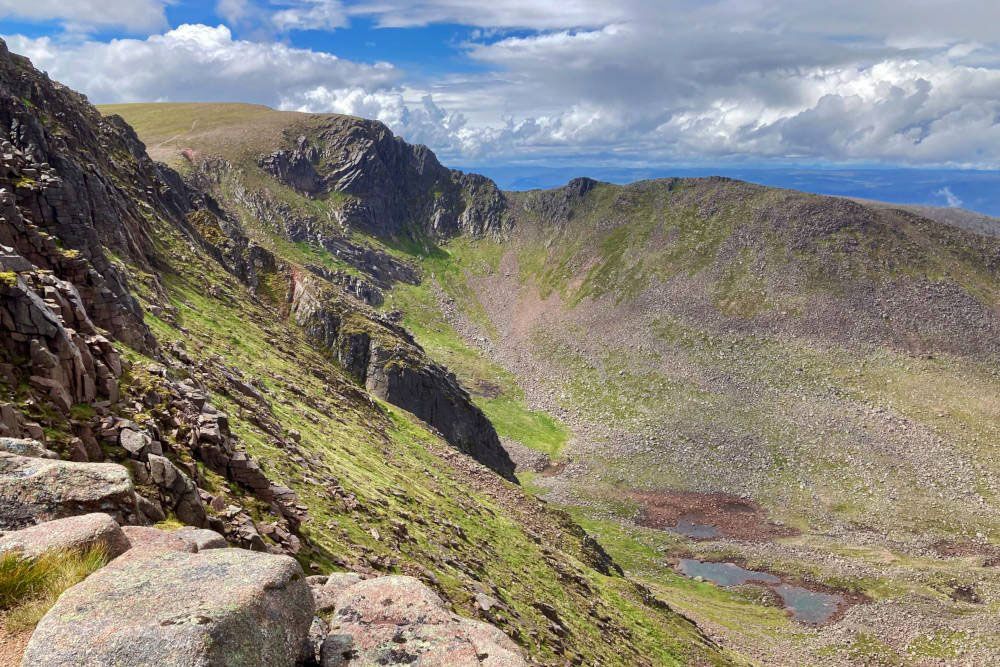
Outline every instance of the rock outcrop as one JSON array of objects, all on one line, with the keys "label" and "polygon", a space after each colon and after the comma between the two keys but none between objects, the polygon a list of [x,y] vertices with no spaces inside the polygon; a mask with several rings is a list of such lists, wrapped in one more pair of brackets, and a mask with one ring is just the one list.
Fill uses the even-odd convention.
[{"label": "rock outcrop", "polygon": [[132,129],[119,118],[104,118],[80,95],[52,81],[32,67],[27,59],[9,53],[5,44],[0,42],[0,212],[6,223],[0,227],[0,244],[10,247],[33,265],[53,272],[55,278],[72,283],[95,324],[138,349],[151,349],[156,343],[144,323],[139,305],[130,293],[125,272],[109,258],[108,250],[147,268],[153,245],[148,235],[148,212],[178,218],[191,206],[191,197],[177,175],[151,161]]},{"label": "rock outcrop", "polygon": [[[207,159],[200,163],[191,178],[192,183],[199,189],[216,195],[239,208],[266,227],[275,230],[292,243],[307,243],[324,249],[340,261],[365,275],[380,289],[386,289],[395,283],[415,284],[419,282],[419,273],[412,265],[380,249],[357,243],[350,238],[350,230],[333,218],[307,214],[274,196],[270,191],[248,187],[244,181],[246,174],[223,159]],[[233,245],[238,248],[246,244],[234,239],[243,232],[231,220],[218,228],[218,234],[211,233],[203,236],[210,238],[220,234],[230,239],[216,238],[224,246]],[[234,252],[225,253],[230,265],[237,266],[241,263],[233,260]],[[244,276],[237,272],[244,281],[253,284],[252,276]]]},{"label": "rock outcrop", "polygon": [[59,456],[55,453],[49,450],[36,440],[29,439],[7,438],[0,438],[0,451],[19,456],[37,458],[44,458],[58,460]]},{"label": "rock outcrop", "polygon": [[295,277],[291,306],[293,319],[319,344],[331,352],[343,367],[378,398],[409,411],[434,428],[453,446],[509,480],[516,482],[513,463],[500,441],[493,426],[452,374],[431,360],[405,329],[372,313],[367,314],[348,304],[316,277],[306,273]]},{"label": "rock outcrop", "polygon": [[0,530],[17,530],[40,522],[97,512],[109,514],[121,523],[131,523],[139,520],[133,483],[124,467],[113,464],[68,462],[37,458],[28,458],[0,452]]},{"label": "rock outcrop", "polygon": [[451,612],[438,595],[413,577],[388,576],[357,582],[342,589],[334,600],[335,611],[330,622],[330,632],[321,649],[327,664],[362,665],[437,665],[503,667],[520,667],[526,664],[516,646],[503,632],[488,624],[461,617]]},{"label": "rock outcrop", "polygon": [[373,395],[409,411],[439,431],[446,440],[458,449],[516,484],[513,461],[503,447],[495,430],[483,412],[473,404],[470,396],[454,375],[439,365],[429,361],[422,355],[414,356],[405,348],[390,348],[375,346],[369,350],[369,361],[365,379],[366,386]]},{"label": "rock outcrop", "polygon": [[328,116],[308,134],[296,138],[293,145],[261,158],[260,166],[275,178],[302,193],[314,197],[324,197],[333,193],[344,198],[339,221],[348,227],[362,230],[383,238],[423,237],[446,238],[463,233],[479,236],[500,234],[511,225],[506,198],[491,180],[478,175],[466,174],[443,167],[427,146],[407,144],[380,122],[345,116]]},{"label": "rock outcrop", "polygon": [[174,535],[181,539],[194,544],[198,551],[227,548],[229,546],[224,537],[215,531],[204,529],[198,529],[189,527],[185,527],[178,530],[174,531]]},{"label": "rock outcrop", "polygon": [[413,577],[391,576],[366,579],[353,572],[306,578],[294,559],[225,548],[220,536],[212,531],[187,529],[171,532],[149,527],[127,526],[123,529],[107,514],[93,514],[50,522],[0,536],[0,553],[12,551],[31,559],[49,552],[103,548],[112,562],[63,594],[38,625],[23,656],[21,667],[55,665],[163,665],[168,667],[284,665],[309,667],[428,664],[461,666],[520,667],[526,664],[515,644],[496,627],[453,614],[437,594]]},{"label": "rock outcrop", "polygon": [[[1,493],[26,493],[1,509],[5,529],[85,511],[106,510],[123,522],[156,522],[172,515],[193,526],[225,530],[235,543],[266,548],[251,518],[241,507],[209,520],[196,469],[183,464],[202,454],[208,468],[245,487],[272,506],[288,539],[280,547],[293,552],[299,547],[293,534],[302,514],[288,488],[273,484],[228,432],[224,417],[203,396],[198,400],[165,381],[172,402],[159,415],[165,432],[190,436],[189,442],[170,442],[152,424],[140,427],[113,414],[138,409],[121,405],[123,377],[128,369],[115,344],[124,343],[139,352],[157,356],[157,345],[127,278],[142,273],[147,299],[166,303],[158,269],[164,264],[149,231],[157,224],[172,226],[193,242],[201,240],[199,221],[221,221],[210,200],[184,183],[176,173],[150,160],[133,130],[118,117],[103,117],[84,97],[50,80],[0,43],[0,390],[13,397],[15,387],[28,387],[32,396],[19,404],[0,403],[0,436],[43,439],[46,429],[22,411],[25,406],[37,406],[35,417],[56,411],[60,416],[45,418],[70,432],[57,451],[75,462],[96,464],[124,450],[140,494],[124,491],[124,469],[19,462],[24,478],[16,482],[5,474]],[[249,280],[263,253],[244,240],[233,255],[214,254]],[[139,397],[139,410],[151,407],[163,394],[153,391]],[[52,482],[57,496],[45,495],[40,486]],[[84,496],[89,483],[94,497],[74,497],[74,485]],[[5,470],[14,470],[10,459],[2,464]],[[112,470],[116,479],[98,477]]]},{"label": "rock outcrop", "polygon": [[194,542],[172,532],[152,527],[138,526],[126,526],[122,529],[130,544],[129,557],[150,552],[159,552],[168,551],[188,553],[196,553],[200,550]]},{"label": "rock outcrop", "polygon": [[4,256],[0,261],[0,272],[9,267],[19,268],[18,272],[0,273],[0,301],[0,350],[7,359],[24,359],[29,361],[11,371],[47,395],[57,408],[68,413],[72,405],[99,401],[115,402],[118,398],[118,379],[122,372],[122,365],[117,352],[107,338],[100,334],[88,315],[81,297],[74,284],[43,271],[11,249],[0,246]]}]

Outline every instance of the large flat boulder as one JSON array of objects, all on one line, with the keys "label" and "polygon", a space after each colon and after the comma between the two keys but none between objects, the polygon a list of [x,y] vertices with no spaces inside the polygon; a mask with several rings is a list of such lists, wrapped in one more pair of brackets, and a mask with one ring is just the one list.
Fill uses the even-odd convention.
[{"label": "large flat boulder", "polygon": [[92,548],[103,548],[109,558],[116,558],[130,548],[130,542],[117,522],[107,514],[96,513],[56,520],[0,535],[0,553],[9,552],[16,552],[28,558],[34,558],[53,551],[82,551]]},{"label": "large flat boulder", "polygon": [[148,552],[145,556],[119,559],[66,592],[37,626],[22,661],[22,667],[62,667],[66,665],[189,667],[293,666],[302,649],[315,615],[312,598],[300,566],[292,558],[234,549],[215,549],[196,554],[172,551]]},{"label": "large flat boulder", "polygon": [[321,577],[322,581],[310,582],[316,604],[317,613],[324,613],[334,610],[337,596],[344,590],[362,581],[362,577],[355,573],[343,572],[341,573],[334,573],[326,577]]},{"label": "large flat boulder", "polygon": [[[333,664],[366,665],[408,665],[413,664],[458,667],[524,667],[526,663],[515,644],[501,631],[493,626],[459,616],[450,611],[438,595],[415,578],[403,576],[386,576],[358,582],[341,590],[333,603],[336,610],[330,625],[330,635],[324,647],[324,656]],[[326,644],[341,644],[352,651],[346,655],[337,655],[337,649]],[[349,637],[352,642],[342,641]]]},{"label": "large flat boulder", "polygon": [[0,451],[0,530],[16,530],[39,523],[67,517],[98,512],[108,514],[121,523],[129,523],[137,517],[136,500],[133,484],[126,469],[120,465],[103,463],[81,463],[20,456]]}]

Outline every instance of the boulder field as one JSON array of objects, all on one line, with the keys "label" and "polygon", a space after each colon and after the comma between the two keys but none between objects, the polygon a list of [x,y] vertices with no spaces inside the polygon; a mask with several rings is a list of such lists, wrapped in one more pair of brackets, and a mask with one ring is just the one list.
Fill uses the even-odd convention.
[{"label": "boulder field", "polygon": [[[54,519],[0,534],[0,554],[12,553],[29,560],[50,553],[102,549],[111,562],[63,594],[36,627],[22,659],[22,667],[85,665],[124,667],[155,664],[166,667],[235,666],[435,665],[513,667],[526,664],[514,643],[495,626],[455,615],[435,592],[413,577],[385,576],[368,579],[350,572],[307,578],[298,562],[290,557],[230,547],[221,534],[192,526],[170,531],[150,526],[120,525],[119,520],[136,517],[122,508],[135,508],[136,498],[128,472],[122,465],[53,461],[40,443],[24,440],[6,443],[0,455],[0,488],[8,491],[7,497],[32,500],[0,505],[0,518],[5,525],[22,524],[33,516]],[[101,507],[105,512],[82,512]]]}]

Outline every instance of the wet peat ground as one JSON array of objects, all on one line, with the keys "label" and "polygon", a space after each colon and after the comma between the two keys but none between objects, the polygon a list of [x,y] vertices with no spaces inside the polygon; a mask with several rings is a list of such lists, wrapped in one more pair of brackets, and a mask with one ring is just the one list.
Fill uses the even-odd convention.
[{"label": "wet peat ground", "polygon": [[629,496],[641,505],[637,523],[645,527],[672,531],[694,539],[708,539],[727,538],[744,541],[764,541],[776,538],[797,535],[796,530],[767,521],[766,512],[754,502],[737,496],[721,493],[706,494],[702,493],[677,491],[634,491]]}]

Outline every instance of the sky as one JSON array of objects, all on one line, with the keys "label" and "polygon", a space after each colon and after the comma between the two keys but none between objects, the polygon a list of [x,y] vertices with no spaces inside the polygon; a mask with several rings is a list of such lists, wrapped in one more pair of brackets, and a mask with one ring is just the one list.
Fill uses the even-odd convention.
[{"label": "sky", "polygon": [[998,170],[1000,159],[1000,1],[988,0],[564,0],[206,0],[0,0],[0,33],[12,49],[97,103],[148,101],[241,101],[300,111],[346,113],[380,119],[409,141],[430,145],[447,164],[460,165],[658,169],[702,166]]}]

